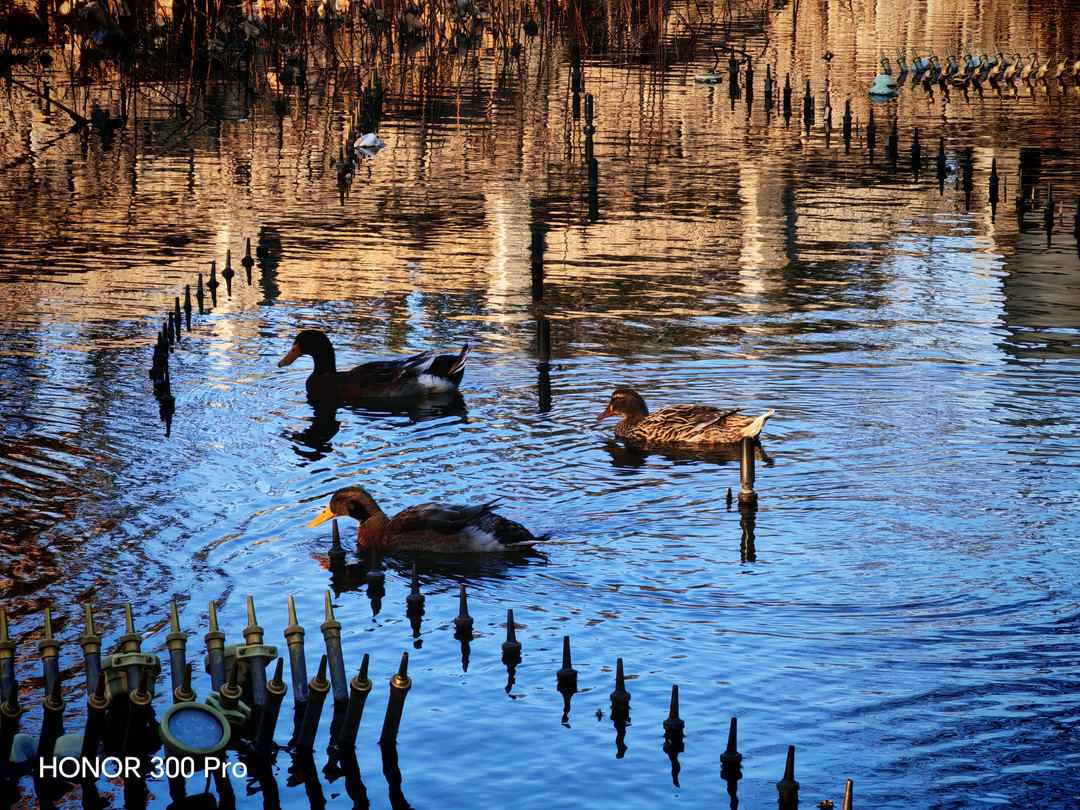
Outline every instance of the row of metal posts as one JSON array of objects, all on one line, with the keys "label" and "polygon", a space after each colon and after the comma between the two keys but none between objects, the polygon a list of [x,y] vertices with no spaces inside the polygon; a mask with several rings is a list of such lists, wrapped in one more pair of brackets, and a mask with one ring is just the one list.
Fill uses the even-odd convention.
[{"label": "row of metal posts", "polygon": [[[1035,187],[1026,185],[1021,167],[1016,199],[1018,223],[1021,231],[1025,230],[1025,212],[1037,206]],[[1043,223],[1049,245],[1052,235],[1055,217],[1061,225],[1064,216],[1064,205],[1055,204],[1050,184],[1043,205]],[[970,208],[973,186],[973,163],[969,146],[960,165],[956,183],[963,189],[966,207]],[[816,119],[816,98],[812,95],[810,81],[805,82],[802,119],[808,134]],[[899,158],[899,138],[895,121],[885,140],[885,157],[895,167]],[[733,103],[740,93],[740,77],[739,64],[733,52],[729,60],[729,94]],[[910,148],[912,173],[917,181],[922,163],[922,148],[917,127],[915,128]],[[944,182],[948,172],[944,141],[941,137],[935,163],[940,192],[944,193]],[[988,198],[994,218],[998,202],[999,178],[994,158],[988,185]],[[870,163],[874,162],[877,126],[871,108],[865,134]],[[850,144],[853,133],[850,100],[846,100],[842,124],[842,135],[846,150],[850,150]],[[782,109],[785,119],[790,119],[792,112],[792,91],[790,74],[786,74],[782,91]],[[747,104],[752,104],[754,73],[751,59],[747,54],[745,60],[744,79]],[[826,92],[823,113],[825,133],[827,141],[832,131],[832,107],[829,93]],[[773,105],[773,81],[770,68],[766,66],[765,86],[765,111],[771,110]],[[1073,234],[1080,254],[1080,200],[1078,200],[1073,223]],[[1007,195],[1007,187],[1002,193]]]},{"label": "row of metal posts", "polygon": [[[171,433],[171,417],[175,412],[175,398],[171,391],[171,382],[169,364],[170,353],[179,342],[185,329],[190,333],[192,329],[193,298],[190,285],[185,285],[183,305],[178,295],[174,300],[174,307],[166,312],[165,320],[156,337],[149,374],[153,387],[154,394],[159,403],[159,417],[166,425],[166,437]],[[211,260],[209,279],[205,286],[209,291],[211,307],[216,306],[217,289],[220,284],[217,277],[216,261]],[[203,273],[199,272],[194,298],[197,305],[197,314],[202,315],[206,313]],[[252,267],[255,263],[251,253],[251,241],[249,237],[246,241],[245,255],[240,262],[245,269],[249,286],[252,280]],[[222,275],[226,282],[227,290],[231,296],[231,281],[235,274],[231,260],[231,250],[227,250]]]},{"label": "row of metal posts", "polygon": [[[92,607],[86,606],[86,631],[81,640],[88,698],[85,729],[68,754],[92,759],[98,757],[120,696],[127,697],[120,752],[125,756],[148,756],[159,744],[149,742],[146,729],[151,726],[153,685],[161,669],[157,657],[142,650],[142,636],[135,631],[130,604],[125,609],[125,633],[117,640],[121,650],[102,665],[102,638],[95,631]],[[245,753],[266,757],[277,751],[273,736],[287,689],[283,679],[283,658],[277,656],[272,678],[266,680],[266,667],[277,649],[264,643],[264,629],[257,624],[252,597],[247,597],[248,624],[243,633],[246,643],[229,649],[217,622],[216,607],[211,601],[204,663],[213,687],[206,703],[214,707],[237,733],[235,740],[254,722],[254,734]],[[339,622],[334,618],[329,592],[325,594],[326,619],[320,627],[326,644],[315,676],[308,681],[303,647],[304,629],[298,624],[292,595],[288,599],[288,625],[285,630],[297,717],[291,744],[298,752],[312,752],[325,699],[332,694],[335,707],[344,707],[344,717],[330,744],[340,749],[353,749],[372,682],[368,676],[369,656],[365,654],[357,675],[346,681]],[[53,638],[51,612],[46,608],[43,638],[39,645],[46,696],[40,737],[36,745],[15,744],[22,708],[14,672],[15,646],[9,637],[6,612],[0,613],[0,765],[16,765],[52,757],[63,738],[65,702],[60,698],[59,641]],[[195,702],[191,665],[187,660],[187,635],[180,630],[175,602],[170,607],[170,633],[166,636],[174,707]],[[395,745],[405,700],[412,683],[407,673],[408,653],[403,653],[398,672],[390,679],[390,694],[379,742],[382,746]],[[663,723],[664,749],[672,761],[672,779],[678,784],[678,755],[683,749],[685,723],[680,716],[678,685],[673,685],[668,715]],[[615,688],[610,694],[612,719],[618,731],[619,757],[625,750],[622,738],[629,723],[630,694],[626,689],[622,658],[616,661]],[[578,691],[578,673],[571,663],[570,636],[563,636],[562,665],[556,674],[557,688],[564,698],[564,723],[568,719],[570,698]],[[732,717],[726,750],[721,756],[722,773],[734,801],[742,757],[736,745],[737,720]],[[797,806],[799,784],[794,779],[794,746],[789,748],[784,777],[777,784],[781,809]],[[517,638],[513,610],[508,610],[502,657],[511,672],[521,660],[522,644]],[[473,620],[468,611],[465,585],[461,586],[458,616],[453,620],[456,638],[473,638]],[[419,591],[414,565],[412,588],[406,602],[409,610],[422,610],[424,598]],[[248,664],[249,682],[240,685],[240,662]],[[852,787],[848,780],[844,806],[850,808]],[[254,711],[242,700],[249,690]],[[228,656],[233,660],[225,675]]]}]

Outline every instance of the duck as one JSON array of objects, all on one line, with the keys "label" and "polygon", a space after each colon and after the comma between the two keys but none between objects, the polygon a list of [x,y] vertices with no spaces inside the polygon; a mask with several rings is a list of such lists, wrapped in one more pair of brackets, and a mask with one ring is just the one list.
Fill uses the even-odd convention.
[{"label": "duck", "polygon": [[334,517],[351,517],[359,522],[358,545],[363,548],[375,547],[384,551],[482,552],[520,550],[548,540],[548,535],[536,536],[520,524],[492,511],[499,499],[476,505],[454,505],[432,502],[407,507],[392,517],[388,516],[362,486],[352,485],[334,491],[329,504],[307,525],[310,529]]},{"label": "duck", "polygon": [[457,392],[462,380],[470,346],[466,343],[458,355],[448,354],[439,355],[431,351],[423,352],[404,359],[367,362],[348,371],[337,371],[333,345],[324,332],[313,329],[300,331],[296,337],[290,350],[278,363],[278,367],[286,367],[303,355],[311,355],[315,367],[305,383],[310,396],[345,399],[382,398],[404,398]]},{"label": "duck", "polygon": [[615,415],[623,417],[615,426],[614,433],[619,438],[653,444],[705,446],[738,443],[744,438],[757,439],[765,423],[776,412],[771,410],[753,419],[739,414],[740,409],[721,409],[711,406],[695,404],[678,404],[666,406],[650,414],[642,397],[630,387],[622,386],[615,389],[604,412],[597,417],[597,421]]}]

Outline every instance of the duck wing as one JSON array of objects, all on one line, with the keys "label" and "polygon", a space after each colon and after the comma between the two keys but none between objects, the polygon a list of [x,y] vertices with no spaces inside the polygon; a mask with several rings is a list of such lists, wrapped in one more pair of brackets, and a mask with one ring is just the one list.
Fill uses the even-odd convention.
[{"label": "duck wing", "polygon": [[401,360],[391,360],[373,361],[362,364],[340,375],[348,379],[351,384],[361,384],[370,385],[389,384],[406,377],[416,377],[423,373],[429,368],[436,357],[435,353],[431,351],[426,351]]},{"label": "duck wing", "polygon": [[413,532],[434,532],[439,534],[452,535],[461,531],[482,515],[490,511],[495,502],[478,505],[462,506],[431,502],[407,508],[391,519],[389,528],[390,534],[403,534]]},{"label": "duck wing", "polygon": [[655,421],[659,424],[665,425],[671,430],[691,436],[702,434],[716,427],[723,426],[728,419],[740,412],[739,408],[719,409],[711,406],[690,404],[677,404],[663,407],[646,417],[642,424]]}]

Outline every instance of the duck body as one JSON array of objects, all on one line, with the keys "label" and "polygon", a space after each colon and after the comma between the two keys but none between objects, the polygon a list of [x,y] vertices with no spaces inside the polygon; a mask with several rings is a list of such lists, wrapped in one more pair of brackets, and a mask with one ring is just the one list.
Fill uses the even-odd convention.
[{"label": "duck body", "polygon": [[626,440],[651,444],[697,447],[738,443],[744,438],[757,439],[766,421],[775,411],[770,411],[755,418],[743,416],[738,409],[722,409],[706,405],[688,404],[669,405],[650,413],[641,396],[631,388],[619,387],[613,393],[607,407],[597,420],[614,415],[623,416],[614,429],[615,436]]},{"label": "duck body", "polygon": [[382,398],[409,398],[457,391],[463,376],[469,350],[467,343],[458,355],[423,352],[404,359],[367,362],[348,371],[339,372],[336,368],[335,352],[329,338],[320,330],[304,330],[298,334],[291,349],[278,363],[279,368],[287,366],[303,355],[311,355],[315,367],[305,383],[310,396],[345,399]]},{"label": "duck body", "polygon": [[314,527],[334,517],[351,517],[359,521],[358,546],[366,548],[375,546],[382,550],[433,551],[447,553],[503,551],[526,549],[539,542],[546,540],[546,536],[534,536],[523,526],[492,511],[496,501],[465,506],[431,502],[408,507],[392,517],[388,516],[361,486],[349,486],[336,491],[325,509],[308,526]]}]

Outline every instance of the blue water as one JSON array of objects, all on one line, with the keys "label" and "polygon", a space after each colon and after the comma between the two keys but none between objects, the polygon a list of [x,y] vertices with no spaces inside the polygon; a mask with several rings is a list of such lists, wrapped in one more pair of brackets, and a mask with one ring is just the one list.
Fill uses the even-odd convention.
[{"label": "blue water", "polygon": [[[729,807],[719,764],[731,717],[738,717],[742,807],[771,806],[792,744],[803,807],[840,798],[852,778],[858,806],[955,808],[1030,802],[1066,807],[1077,801],[1077,541],[1078,253],[1068,220],[1079,192],[1077,88],[929,100],[909,86],[876,112],[879,147],[872,164],[861,128],[846,153],[838,131],[800,127],[802,81],[822,85],[821,46],[854,37],[857,26],[834,21],[831,39],[766,45],[759,60],[796,74],[796,119],[765,115],[760,83],[752,107],[692,78],[712,65],[711,53],[660,75],[599,60],[586,65],[586,87],[596,95],[601,190],[590,215],[580,124],[569,117],[567,63],[528,49],[522,75],[505,80],[481,69],[443,98],[442,114],[422,122],[414,88],[399,86],[378,133],[389,147],[363,163],[343,193],[333,166],[348,104],[293,90],[283,118],[222,84],[208,88],[221,122],[175,133],[174,109],[146,95],[138,119],[108,141],[21,97],[8,103],[0,201],[2,582],[30,734],[40,726],[42,677],[36,649],[46,605],[59,639],[69,727],[83,723],[82,614],[90,602],[110,652],[129,602],[145,647],[167,659],[168,602],[176,601],[201,699],[211,688],[201,664],[210,601],[230,643],[241,643],[249,594],[268,640],[284,656],[289,595],[306,630],[308,676],[319,663],[324,594],[330,590],[350,676],[367,653],[374,687],[356,743],[363,793],[336,768],[326,707],[307,784],[288,749],[277,754],[272,777],[281,806],[464,807]],[[306,526],[343,484],[362,484],[388,512],[434,498],[467,503],[502,497],[499,512],[553,538],[531,555],[447,558],[390,555],[382,594],[351,544],[356,524],[340,521],[348,564],[330,562],[330,526]],[[615,385],[631,383],[652,407],[686,401],[777,411],[765,429],[754,515],[726,506],[727,489],[739,490],[738,461],[625,448],[597,418]],[[352,405],[318,412],[303,394],[308,361],[276,368],[301,328],[324,328],[337,345],[339,365],[472,344],[461,401],[382,410]],[[237,275],[176,345],[169,361],[176,411],[167,430],[147,376],[153,339],[167,308],[230,250]],[[845,97],[864,126],[877,56],[872,43],[828,66],[834,107]],[[400,785],[377,745],[392,676],[407,651],[411,683],[397,740]],[[1038,209],[1019,232],[1013,200],[1021,161],[1041,200],[1049,182],[1066,207],[1048,245]],[[621,736],[609,713],[617,658],[625,665],[632,720]],[[662,725],[677,684],[685,750],[665,751]],[[531,226],[545,230],[543,297],[535,300],[529,250]],[[510,608],[524,649],[512,681],[500,655]],[[567,707],[555,681],[568,635],[579,688]],[[956,181],[965,145],[975,148],[975,191],[969,208]],[[405,613],[413,563],[427,602],[418,631]],[[462,582],[477,635],[465,646],[453,633]],[[552,366],[537,369],[536,316],[551,319]],[[237,804],[260,807],[273,791],[233,776]],[[985,184],[993,158],[1008,188],[992,219]],[[916,125],[928,160],[917,180],[904,161]],[[895,169],[880,152],[893,118],[904,139]],[[938,137],[945,137],[950,173],[940,189],[932,172]],[[247,237],[263,248],[249,284],[239,263]],[[169,805],[168,784],[150,780],[150,806]],[[275,739],[291,736],[292,683]],[[169,703],[167,664],[153,705],[159,717]],[[1047,27],[1033,20],[1028,34],[1045,53]],[[97,789],[122,804],[121,787],[102,780]],[[933,36],[952,42],[951,20],[939,20]],[[26,804],[35,791],[27,776],[15,788]],[[772,40],[790,34],[779,14]]]}]

